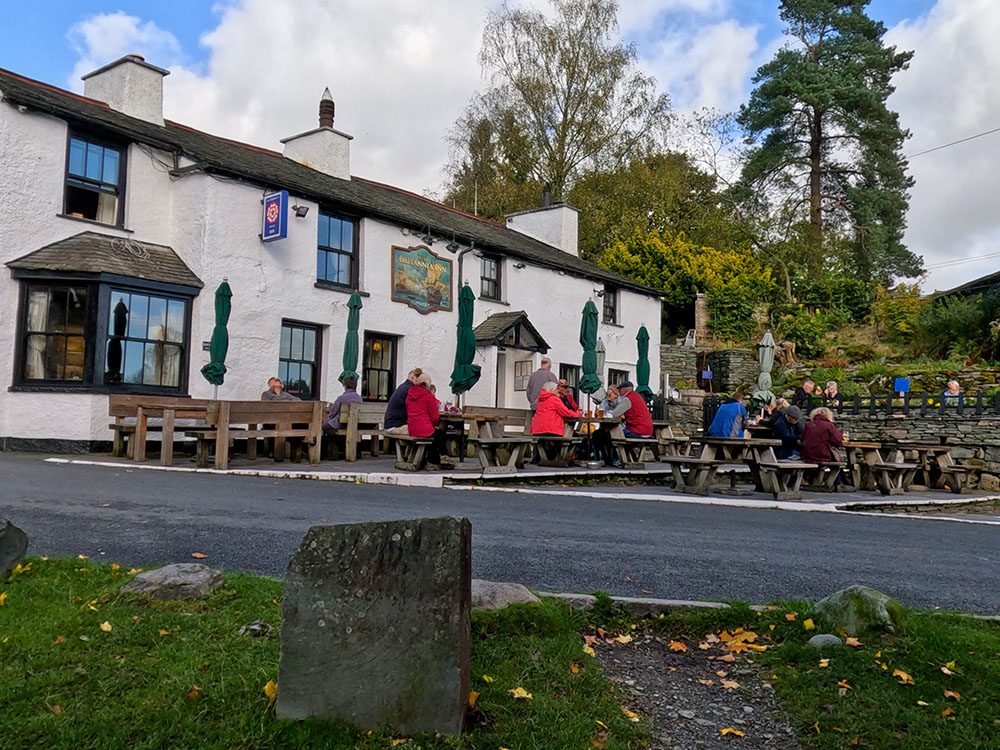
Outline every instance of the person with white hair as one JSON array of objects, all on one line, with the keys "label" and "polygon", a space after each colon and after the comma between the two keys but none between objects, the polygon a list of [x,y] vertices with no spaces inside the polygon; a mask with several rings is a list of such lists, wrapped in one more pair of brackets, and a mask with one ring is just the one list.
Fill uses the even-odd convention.
[{"label": "person with white hair", "polygon": [[831,380],[826,383],[826,386],[822,394],[824,402],[824,404],[828,406],[839,407],[840,403],[838,391],[838,385],[836,381]]},{"label": "person with white hair", "polygon": [[548,435],[563,436],[566,418],[580,418],[580,412],[567,408],[557,393],[557,383],[550,381],[544,383],[541,387],[538,400],[538,406],[531,423],[531,435]]},{"label": "person with white hair", "polygon": [[962,398],[962,394],[959,382],[956,380],[952,379],[947,382],[947,388],[942,394],[942,401],[945,406],[958,406]]}]

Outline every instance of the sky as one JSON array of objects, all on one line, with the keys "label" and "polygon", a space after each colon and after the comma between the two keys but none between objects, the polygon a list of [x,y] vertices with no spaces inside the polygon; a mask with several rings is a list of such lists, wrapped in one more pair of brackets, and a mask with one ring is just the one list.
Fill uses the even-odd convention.
[{"label": "sky", "polygon": [[[279,139],[314,128],[321,91],[329,85],[337,104],[336,128],[352,134],[352,173],[425,194],[439,193],[448,156],[445,134],[474,93],[485,85],[477,58],[485,16],[498,0],[220,0],[28,2],[0,0],[4,20],[0,68],[82,92],[81,75],[127,53],[141,53],[147,61],[172,71],[165,81],[165,117],[200,129],[278,150]],[[1000,126],[1000,92],[988,77],[1000,67],[1000,3],[995,0],[872,0],[868,12],[889,27],[888,42],[916,52],[910,69],[896,76],[897,91],[889,101],[912,134],[904,151],[910,155]],[[675,111],[681,114],[709,107],[732,112],[748,97],[752,75],[783,43],[777,0],[620,0],[620,26],[624,38],[635,44],[640,66],[671,96]],[[1000,213],[992,205],[999,133],[911,159],[912,189],[906,241],[926,262],[923,290],[946,289],[994,271],[1000,258],[979,257],[1000,252]],[[544,0],[516,0],[525,4],[544,4]]]}]

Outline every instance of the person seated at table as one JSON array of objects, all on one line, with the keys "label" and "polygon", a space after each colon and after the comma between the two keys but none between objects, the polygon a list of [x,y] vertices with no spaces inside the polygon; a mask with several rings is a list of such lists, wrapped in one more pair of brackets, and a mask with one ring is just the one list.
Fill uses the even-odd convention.
[{"label": "person seated at table", "polygon": [[440,416],[437,399],[430,390],[431,380],[427,374],[421,372],[406,393],[406,425],[410,438],[431,438],[433,443],[426,450],[426,468],[437,471],[442,463],[451,463],[449,458],[442,455],[445,451],[445,435],[439,424]]},{"label": "person seated at table", "polygon": [[596,408],[601,411],[607,416],[611,416],[616,409],[621,405],[621,397],[615,385],[609,385],[604,399],[600,401]]},{"label": "person seated at table", "polygon": [[362,403],[363,400],[356,390],[357,384],[357,378],[352,376],[347,376],[340,381],[344,388],[344,392],[333,402],[327,419],[323,425],[323,432],[329,434],[343,429],[347,426],[340,418],[345,404],[352,403]]},{"label": "person seated at table", "polygon": [[744,425],[748,418],[748,414],[742,402],[744,397],[741,392],[736,392],[727,402],[720,406],[709,428],[709,436],[715,438],[744,438]]},{"label": "person seated at table", "polygon": [[532,420],[531,435],[550,435],[563,437],[565,428],[565,418],[577,418],[581,416],[578,411],[567,408],[557,393],[557,382],[549,381],[542,384],[538,400],[538,407]]},{"label": "person seated at table", "polygon": [[280,378],[273,377],[268,380],[268,386],[267,390],[263,391],[260,397],[260,401],[299,401],[300,399],[284,390],[284,385]]},{"label": "person seated at table", "polygon": [[579,411],[579,406],[573,396],[565,379],[560,379],[557,384],[556,394],[557,394],[564,405],[569,409],[573,411]]},{"label": "person seated at table", "polygon": [[790,403],[786,399],[779,397],[771,404],[765,407],[765,415],[761,420],[760,424],[763,426],[773,430],[775,424],[790,406]]},{"label": "person seated at table", "polygon": [[962,398],[962,393],[960,389],[960,383],[956,380],[953,379],[948,381],[946,390],[942,394],[942,403],[946,406],[958,406]]},{"label": "person seated at table", "polygon": [[781,416],[775,421],[772,432],[773,439],[781,440],[782,444],[774,450],[775,455],[779,460],[798,457],[801,444],[801,439],[803,428],[801,410],[795,406],[789,406]]},{"label": "person seated at table", "polygon": [[439,413],[442,411],[442,405],[441,400],[437,398],[436,393],[436,386],[432,383],[429,388],[430,391],[434,396],[438,407]]},{"label": "person seated at table", "polygon": [[841,460],[839,454],[835,449],[843,445],[842,433],[834,426],[834,416],[831,410],[825,407],[820,407],[813,410],[810,415],[810,420],[803,428],[801,438],[802,447],[800,453],[801,459],[808,463],[824,463],[837,462]]},{"label": "person seated at table", "polygon": [[633,390],[633,383],[627,380],[617,385],[621,403],[613,412],[614,417],[623,417],[623,431],[626,438],[648,438],[652,436],[654,431],[650,411],[643,397]]},{"label": "person seated at table", "polygon": [[415,383],[417,378],[422,374],[422,370],[418,367],[409,372],[406,379],[393,392],[390,396],[387,404],[383,423],[385,431],[390,434],[399,434],[404,435],[408,434],[406,427],[407,423],[407,412],[406,399],[409,391]]},{"label": "person seated at table", "polygon": [[826,405],[835,407],[839,407],[840,403],[838,391],[838,386],[837,382],[831,380],[826,383],[826,387],[821,394]]},{"label": "person seated at table", "polygon": [[808,409],[810,407],[815,389],[815,383],[810,380],[806,380],[802,386],[796,388],[792,399],[792,404],[802,408]]}]

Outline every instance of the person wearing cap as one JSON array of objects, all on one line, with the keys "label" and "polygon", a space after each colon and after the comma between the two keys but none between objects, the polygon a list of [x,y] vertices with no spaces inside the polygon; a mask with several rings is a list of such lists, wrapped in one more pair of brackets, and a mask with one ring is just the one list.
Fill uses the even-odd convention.
[{"label": "person wearing cap", "polygon": [[619,394],[619,405],[612,411],[612,416],[621,417],[624,423],[623,431],[626,438],[647,438],[653,435],[653,427],[651,415],[645,401],[640,394],[636,393],[632,382],[627,380],[617,385],[617,390]]},{"label": "person wearing cap", "polygon": [[775,448],[774,453],[779,460],[797,457],[801,446],[801,436],[803,431],[802,416],[800,408],[794,405],[788,407],[774,424],[772,430],[773,438],[781,440],[781,446]]},{"label": "person wearing cap", "polygon": [[557,385],[556,393],[566,408],[572,411],[579,411],[579,406],[573,396],[565,379],[559,379]]},{"label": "person wearing cap", "polygon": [[715,438],[744,438],[744,427],[748,418],[748,414],[742,402],[744,398],[742,392],[737,392],[726,403],[720,406],[709,428],[709,436]]}]

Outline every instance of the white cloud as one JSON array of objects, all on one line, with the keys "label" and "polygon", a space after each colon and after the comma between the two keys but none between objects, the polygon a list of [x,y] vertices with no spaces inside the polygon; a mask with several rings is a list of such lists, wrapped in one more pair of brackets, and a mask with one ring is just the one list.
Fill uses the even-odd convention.
[{"label": "white cloud", "polygon": [[[1000,102],[992,75],[1000,66],[1000,5],[993,0],[940,0],[926,17],[894,27],[887,38],[901,49],[916,50],[910,69],[896,76],[897,91],[888,104],[900,114],[902,125],[913,132],[905,151],[914,153],[1000,126]],[[945,263],[1000,250],[1000,223],[996,206],[996,165],[1000,160],[1000,133],[913,159],[909,164],[916,181],[910,204],[907,238],[910,249],[924,256],[926,264]],[[931,271],[924,286],[926,290],[945,289],[996,270],[996,259],[969,263]]]},{"label": "white cloud", "polygon": [[70,29],[67,36],[79,56],[70,79],[70,86],[75,90],[82,90],[81,76],[127,54],[134,53],[140,54],[161,65],[173,65],[181,59],[181,47],[174,35],[158,27],[155,22],[150,21],[143,23],[140,18],[119,12],[95,15],[73,25]]}]

